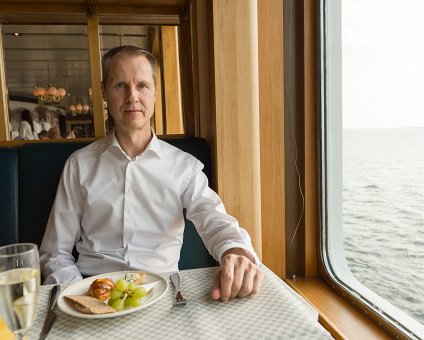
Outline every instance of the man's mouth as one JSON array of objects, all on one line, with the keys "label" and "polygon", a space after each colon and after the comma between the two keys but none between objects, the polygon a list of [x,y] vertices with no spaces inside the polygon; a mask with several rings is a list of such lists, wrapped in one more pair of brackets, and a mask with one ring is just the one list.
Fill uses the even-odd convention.
[{"label": "man's mouth", "polygon": [[129,110],[124,110],[125,113],[132,114],[141,113],[142,111],[143,110],[133,109],[127,109]]}]

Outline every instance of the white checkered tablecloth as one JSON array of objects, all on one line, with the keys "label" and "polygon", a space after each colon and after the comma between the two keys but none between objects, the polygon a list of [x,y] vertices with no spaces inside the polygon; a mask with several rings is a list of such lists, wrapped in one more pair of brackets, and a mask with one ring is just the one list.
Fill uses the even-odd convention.
[{"label": "white checkered tablecloth", "polygon": [[[172,303],[175,292],[173,285],[169,282],[170,288],[164,297],[154,304],[137,312],[120,317],[104,319],[83,319],[70,316],[58,310],[58,317],[47,339],[115,339],[209,339],[326,339],[331,338],[330,334],[317,322],[317,314],[306,302],[272,272],[263,266],[265,275],[261,293],[245,298],[231,300],[225,303],[211,300],[209,296],[212,279],[212,275],[216,268],[206,268],[180,271],[183,296],[189,301],[186,306],[173,307]],[[40,294],[36,319],[28,334],[28,340],[38,339],[46,314],[51,286],[42,286]],[[162,276],[169,279],[169,274]]]}]

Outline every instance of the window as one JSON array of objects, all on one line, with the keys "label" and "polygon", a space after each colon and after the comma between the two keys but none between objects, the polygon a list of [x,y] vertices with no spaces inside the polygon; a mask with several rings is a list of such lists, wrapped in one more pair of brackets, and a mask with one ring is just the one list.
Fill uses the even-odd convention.
[{"label": "window", "polygon": [[424,30],[424,3],[419,0],[394,1],[380,0],[371,1],[363,0],[321,0],[321,47],[322,175],[323,189],[322,202],[324,259],[330,276],[393,325],[411,337],[424,337],[424,227],[424,104],[421,98],[424,91],[424,46],[420,43]]},{"label": "window", "polygon": [[[66,137],[71,131],[66,119],[69,107],[81,105],[81,120],[87,121],[81,130],[77,129],[74,131],[77,137],[90,137],[94,135],[91,116],[91,104],[90,93],[91,87],[89,54],[88,47],[87,28],[83,25],[8,25],[4,24],[2,27],[6,81],[9,99],[9,114],[11,139],[28,139],[28,136],[19,136],[19,128],[21,120],[21,113],[25,108],[31,112],[35,136],[43,131],[47,134],[50,130],[51,138],[57,138]],[[58,90],[63,88],[65,92],[48,95],[44,93],[53,87]],[[36,86],[39,92],[32,92]],[[37,97],[33,94],[41,94]],[[82,111],[82,107],[88,109]]]},{"label": "window", "polygon": [[[93,112],[93,94],[90,73],[90,61],[87,25],[19,25],[5,24],[0,26],[4,44],[4,59],[8,101],[10,139],[44,139],[72,137],[91,137],[95,136]],[[99,26],[101,50],[101,55],[117,45],[136,45],[151,51],[158,59],[157,78],[157,90],[155,112],[151,123],[157,134],[183,134],[185,131],[182,106],[182,91],[181,84],[179,27],[170,25],[122,25],[104,24]],[[22,112],[29,110],[34,131],[28,136],[21,136],[20,128],[22,119]],[[107,128],[113,128],[113,122],[104,103],[103,112]],[[51,86],[65,94],[50,96],[46,94]]]}]

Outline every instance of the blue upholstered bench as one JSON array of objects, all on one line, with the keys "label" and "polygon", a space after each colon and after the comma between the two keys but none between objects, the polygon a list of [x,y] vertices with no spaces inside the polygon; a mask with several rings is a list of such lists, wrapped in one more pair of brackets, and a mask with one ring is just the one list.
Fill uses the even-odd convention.
[{"label": "blue upholstered bench", "polygon": [[0,245],[15,243],[19,240],[18,234],[19,230],[18,226],[19,224],[19,195],[18,156],[18,152],[17,148],[0,148],[0,236]]},{"label": "blue upholstered bench", "polygon": [[[65,161],[71,153],[90,142],[81,142],[45,143],[30,143],[15,147],[0,147],[0,230],[1,234],[0,245],[21,242],[31,242],[40,245],[55,196],[57,187]],[[216,262],[207,251],[193,224],[185,218],[186,223],[179,265],[179,269],[186,269],[208,267],[216,265]],[[205,166],[204,171],[210,182],[211,178],[210,162],[208,145],[204,139],[192,137],[167,137],[161,139],[197,157]]]}]

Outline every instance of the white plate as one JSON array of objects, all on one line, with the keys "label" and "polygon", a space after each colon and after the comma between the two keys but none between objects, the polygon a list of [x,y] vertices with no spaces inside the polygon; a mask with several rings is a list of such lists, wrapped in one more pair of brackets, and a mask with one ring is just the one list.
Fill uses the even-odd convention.
[{"label": "white plate", "polygon": [[114,282],[124,277],[125,273],[136,272],[134,271],[122,271],[118,272],[107,273],[95,276],[76,282],[62,291],[58,299],[57,304],[60,310],[69,315],[82,318],[95,319],[116,317],[132,313],[138,311],[151,305],[156,302],[164,296],[168,289],[168,282],[161,276],[151,273],[146,273],[146,275],[142,285],[154,282],[159,281],[143,298],[140,306],[132,308],[124,309],[123,311],[104,314],[87,314],[80,312],[73,306],[71,302],[65,299],[64,296],[71,295],[85,295],[93,281],[98,278],[111,278]]}]

